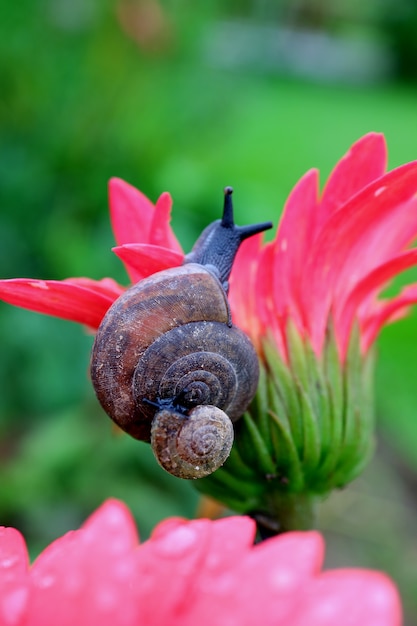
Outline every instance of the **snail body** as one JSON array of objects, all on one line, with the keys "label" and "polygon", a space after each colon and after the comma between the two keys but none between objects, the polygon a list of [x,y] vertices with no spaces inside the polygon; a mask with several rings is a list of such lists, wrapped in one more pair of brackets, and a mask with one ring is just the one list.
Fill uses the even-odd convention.
[{"label": "snail body", "polygon": [[[232,324],[227,294],[227,281],[231,270],[212,263],[213,257],[203,240],[212,239],[213,223],[204,232],[182,266],[161,271],[133,285],[113,303],[103,319],[96,336],[91,357],[91,378],[98,398],[105,411],[120,427],[136,439],[150,441],[157,460],[169,472],[182,478],[199,478],[212,472],[225,462],[233,442],[233,422],[242,415],[256,392],[259,374],[257,355],[248,337]],[[245,239],[247,229],[265,229],[269,224],[250,227],[235,227],[232,220],[231,230],[242,229]],[[223,229],[224,217],[214,225]],[[203,255],[208,261],[205,265],[198,261]],[[225,197],[230,199],[230,190]]]}]

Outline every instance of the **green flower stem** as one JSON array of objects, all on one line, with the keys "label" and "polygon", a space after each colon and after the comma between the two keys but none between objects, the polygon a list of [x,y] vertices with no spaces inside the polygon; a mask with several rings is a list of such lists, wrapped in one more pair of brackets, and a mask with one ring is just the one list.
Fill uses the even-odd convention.
[{"label": "green flower stem", "polygon": [[262,539],[289,531],[300,530],[310,530],[315,528],[316,516],[316,508],[318,497],[308,493],[293,493],[273,492],[266,497],[265,502],[268,511],[267,515],[259,514],[255,514],[254,517],[257,522],[259,533]]},{"label": "green flower stem", "polygon": [[285,493],[276,491],[267,496],[269,514],[274,516],[279,534],[292,530],[310,530],[315,527],[316,515],[316,507],[317,497],[309,493]]}]

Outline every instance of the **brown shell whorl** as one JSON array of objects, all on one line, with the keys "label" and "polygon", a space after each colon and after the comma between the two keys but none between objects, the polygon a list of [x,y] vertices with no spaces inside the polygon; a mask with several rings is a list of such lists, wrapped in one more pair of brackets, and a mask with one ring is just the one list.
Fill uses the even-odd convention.
[{"label": "brown shell whorl", "polygon": [[196,479],[209,475],[222,465],[229,455],[233,442],[233,426],[227,415],[216,406],[197,406],[186,416],[167,410],[163,410],[157,413],[152,423],[151,443],[155,456],[162,467],[174,476],[185,479]]},{"label": "brown shell whorl", "polygon": [[[149,411],[143,411],[137,404],[132,392],[132,380],[135,369],[146,349],[159,337],[171,329],[187,323],[209,319],[227,324],[231,318],[226,295],[222,289],[218,280],[202,266],[190,263],[186,265],[157,273],[134,285],[115,301],[104,317],[96,335],[91,358],[91,376],[97,397],[105,411],[121,428],[136,438],[148,441],[150,436]],[[147,371],[147,376],[153,375]]]},{"label": "brown shell whorl", "polygon": [[133,377],[133,387],[138,407],[151,421],[157,409],[147,402],[176,401],[185,409],[190,409],[201,404],[216,406],[224,411],[232,421],[238,419],[246,409],[256,390],[259,375],[258,360],[251,343],[244,333],[235,327],[228,327],[225,323],[200,321],[186,324],[171,330],[157,338],[142,355]]}]

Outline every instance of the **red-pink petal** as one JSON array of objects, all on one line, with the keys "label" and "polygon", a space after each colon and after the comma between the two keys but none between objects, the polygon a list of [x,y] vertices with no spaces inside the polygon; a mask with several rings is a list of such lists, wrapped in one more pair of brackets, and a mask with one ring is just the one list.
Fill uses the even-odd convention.
[{"label": "red-pink petal", "polygon": [[305,310],[309,316],[309,331],[316,352],[320,352],[332,299],[339,284],[342,290],[344,283],[340,280],[342,271],[348,274],[360,271],[360,251],[365,255],[369,239],[373,238],[375,229],[403,203],[408,201],[417,191],[417,162],[412,162],[390,172],[367,187],[360,193],[355,196],[329,219],[311,251],[304,273],[302,288]]},{"label": "red-pink petal", "polygon": [[369,133],[355,142],[343,158],[339,161],[329,177],[323,191],[317,217],[317,223],[320,228],[330,216],[353,196],[373,181],[384,175],[387,161],[387,151],[384,136],[378,133]]},{"label": "red-pink petal", "polygon": [[[154,206],[150,200],[135,188],[120,179],[114,178],[109,182],[110,205],[111,219],[116,241],[119,246],[127,244],[149,244],[167,248],[182,255],[182,250],[170,226],[170,217],[172,201],[169,193],[163,193]],[[132,281],[136,282],[140,277],[137,271],[128,264],[126,268]]]},{"label": "red-pink petal", "polygon": [[356,285],[343,305],[339,306],[336,301],[334,313],[336,331],[342,356],[344,355],[348,345],[351,327],[355,317],[360,313],[360,308],[364,301],[374,295],[376,291],[380,290],[393,278],[401,272],[417,264],[417,249],[412,249],[401,254],[391,259],[371,272]]},{"label": "red-pink petal", "polygon": [[150,244],[125,244],[125,245],[113,248],[113,252],[122,259],[128,269],[134,283],[159,271],[173,267],[181,266],[184,258],[183,254],[170,249]]},{"label": "red-pink petal", "polygon": [[[201,626],[208,626],[214,623],[223,623],[219,620],[224,617],[223,608],[234,615],[235,623],[240,623],[241,609],[235,598],[230,596],[231,589],[236,589],[239,584],[239,574],[237,570],[251,550],[255,532],[254,522],[248,518],[240,517],[233,517],[213,522],[202,519],[189,522],[178,520],[168,520],[157,527],[150,540],[141,546],[139,556],[141,579],[147,583],[139,585],[142,624],[168,624],[172,626],[186,626],[197,623]],[[162,602],[160,588],[165,589]]]},{"label": "red-pink petal", "polygon": [[232,313],[233,322],[251,337],[256,346],[261,332],[261,320],[258,309],[258,304],[256,296],[256,285],[262,238],[262,234],[252,237],[243,242],[237,254],[230,277],[229,284],[230,288],[229,293],[229,300]]},{"label": "red-pink petal", "polygon": [[154,205],[145,195],[131,185],[120,179],[116,178],[112,178],[109,182],[109,199],[111,220],[116,241],[119,246],[127,243],[144,242],[149,242],[150,232],[154,210]]},{"label": "red-pink petal", "polygon": [[318,208],[318,173],[315,169],[305,174],[293,189],[286,203],[283,216],[279,226],[277,237],[274,246],[272,295],[276,314],[282,316],[291,315],[298,327],[302,329],[304,315],[302,308],[302,300],[300,296],[301,279],[307,255],[313,244],[315,229],[314,225]]},{"label": "red-pink petal", "polygon": [[107,277],[97,281],[86,277],[71,277],[63,280],[63,282],[81,286],[103,295],[113,300],[118,298],[126,289],[112,279]]},{"label": "red-pink petal", "polygon": [[55,316],[83,324],[97,330],[106,312],[116,298],[115,282],[110,289],[109,284],[87,279],[70,279],[63,281],[28,279],[8,279],[0,281],[0,299],[11,304],[37,312]]},{"label": "red-pink petal", "polygon": [[86,523],[80,530],[68,533],[53,543],[38,557],[32,568],[33,589],[28,612],[29,618],[25,626],[69,626],[89,624],[99,624],[103,626],[136,626],[138,622],[138,605],[135,592],[137,535],[134,522],[128,510],[122,503],[110,500],[105,503]]},{"label": "red-pink petal", "polygon": [[299,602],[294,614],[288,622],[292,626],[342,626],[400,626],[402,619],[401,605],[397,590],[388,578],[380,573],[363,570],[355,570],[338,570],[325,572],[305,586]]},{"label": "red-pink petal", "polygon": [[181,247],[169,224],[170,224],[172,204],[172,200],[170,194],[165,192],[157,200],[151,226],[149,243],[169,249],[183,256],[183,252]]},{"label": "red-pink petal", "polygon": [[[320,534],[315,532],[291,532],[267,541],[254,547],[246,557],[242,564],[237,567],[237,572],[240,582],[237,595],[235,601],[237,606],[245,606],[242,615],[248,624],[261,623],[266,626],[273,626],[277,624],[292,624],[288,617],[292,615],[295,607],[302,604],[304,589],[313,576],[319,575],[324,556],[324,542]],[[247,603],[245,599],[252,596],[253,602]],[[252,572],[260,572],[260,576],[254,576]]]},{"label": "red-pink petal", "polygon": [[361,323],[362,348],[365,353],[375,340],[379,332],[384,325],[401,317],[405,314],[410,306],[417,303],[417,285],[413,284],[406,287],[402,290],[398,296],[387,301],[378,302],[373,309],[362,316]]},{"label": "red-pink petal", "polygon": [[18,531],[13,528],[8,528],[0,527],[0,624],[3,626],[19,626],[23,623],[23,619],[26,609],[29,592],[29,567],[28,555],[24,539]]}]

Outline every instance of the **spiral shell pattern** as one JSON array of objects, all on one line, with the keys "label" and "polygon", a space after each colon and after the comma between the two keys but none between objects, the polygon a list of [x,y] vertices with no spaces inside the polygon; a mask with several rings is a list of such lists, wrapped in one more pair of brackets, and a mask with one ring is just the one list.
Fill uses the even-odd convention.
[{"label": "spiral shell pattern", "polygon": [[252,358],[253,349],[251,343],[243,332],[234,327],[230,328],[218,322],[200,322],[186,324],[173,329],[154,341],[141,357],[133,376],[133,395],[142,414],[147,414],[151,420],[156,410],[149,402],[164,404],[168,402],[185,412],[199,405],[213,405],[225,412],[233,422],[243,414],[254,393],[254,385],[258,379],[258,362]]},{"label": "spiral shell pattern", "polygon": [[153,421],[151,435],[151,443],[155,456],[162,467],[174,476],[185,479],[196,479],[209,475],[223,464],[229,455],[233,442],[233,426],[227,415],[215,406],[207,405],[205,406],[198,406],[185,415],[168,410],[163,410],[157,413]]}]

